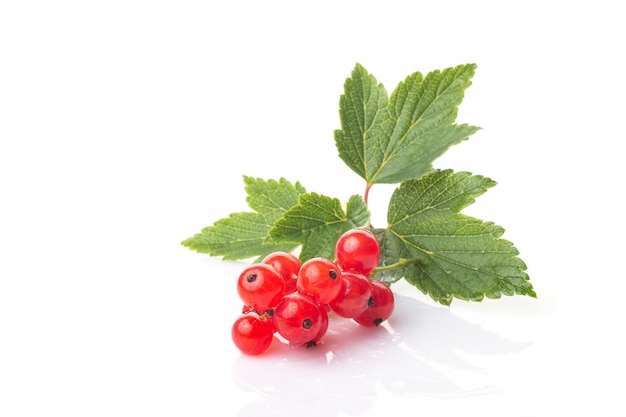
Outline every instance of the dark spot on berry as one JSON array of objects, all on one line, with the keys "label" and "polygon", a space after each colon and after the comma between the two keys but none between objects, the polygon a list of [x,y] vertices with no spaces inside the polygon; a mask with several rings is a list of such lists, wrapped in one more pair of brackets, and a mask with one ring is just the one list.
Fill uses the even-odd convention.
[{"label": "dark spot on berry", "polygon": [[379,326],[383,321],[383,319],[382,318],[378,318],[374,320],[373,319],[373,323],[375,326]]},{"label": "dark spot on berry", "polygon": [[308,342],[304,345],[308,348],[316,347],[317,346],[317,342],[315,341],[310,341]]},{"label": "dark spot on berry", "polygon": [[246,278],[247,282],[251,283],[255,281],[257,278],[257,274],[253,272],[252,272],[248,274]]},{"label": "dark spot on berry", "polygon": [[273,318],[274,313],[274,309],[271,308],[269,309],[264,313],[268,315],[267,316],[271,318],[272,316]]},{"label": "dark spot on berry", "polygon": [[337,272],[334,270],[330,270],[329,273],[328,272],[330,278],[334,280],[337,278]]},{"label": "dark spot on berry", "polygon": [[302,327],[305,329],[310,329],[313,325],[313,323],[311,319],[307,318],[302,321]]},{"label": "dark spot on berry", "polygon": [[368,300],[367,305],[369,307],[371,307],[375,305],[375,301],[373,297],[374,296],[370,296]]},{"label": "dark spot on berry", "polygon": [[242,314],[248,314],[253,312],[258,314],[258,313],[255,308],[254,308],[250,306],[244,305],[244,307],[242,309]]}]

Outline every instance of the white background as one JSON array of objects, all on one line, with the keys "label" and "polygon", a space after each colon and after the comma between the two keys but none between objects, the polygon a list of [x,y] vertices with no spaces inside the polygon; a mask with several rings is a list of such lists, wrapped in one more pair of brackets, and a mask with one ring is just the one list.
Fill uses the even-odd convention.
[{"label": "white background", "polygon": [[[280,1],[0,1],[0,416],[252,416],[295,415],[355,416],[406,415],[623,415],[625,407],[624,311],[623,194],[626,112],[624,11],[620,1]],[[484,129],[437,160],[435,166],[486,175],[499,183],[465,212],[503,225],[525,261],[539,298],[512,297],[480,303],[453,302],[450,308],[436,305],[412,287],[397,284],[397,310],[386,326],[369,333],[341,320],[334,323],[325,344],[314,350],[275,346],[261,358],[242,357],[230,341],[230,327],[240,308],[233,284],[243,263],[225,262],[186,250],[179,242],[232,212],[246,210],[242,175],[299,180],[310,190],[342,199],[363,191],[363,183],[337,158],[332,131],[339,127],[338,101],[345,79],[358,61],[391,91],[406,75],[472,62],[479,65],[457,119]],[[383,224],[390,186],[375,186],[370,195],[374,224]]]}]

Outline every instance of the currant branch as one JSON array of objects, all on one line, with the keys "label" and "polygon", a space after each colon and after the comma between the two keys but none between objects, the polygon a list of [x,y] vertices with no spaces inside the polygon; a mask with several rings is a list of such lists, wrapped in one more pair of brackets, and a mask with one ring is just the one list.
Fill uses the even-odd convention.
[{"label": "currant branch", "polygon": [[[369,192],[373,184],[369,183],[366,182],[366,185],[365,190],[363,196],[363,200],[366,206],[368,206]],[[369,228],[372,229],[374,228],[373,225],[370,220],[369,224]]]},{"label": "currant branch", "polygon": [[372,184],[367,183],[366,186],[364,194],[363,199],[366,205],[368,204],[369,192],[372,185]]}]

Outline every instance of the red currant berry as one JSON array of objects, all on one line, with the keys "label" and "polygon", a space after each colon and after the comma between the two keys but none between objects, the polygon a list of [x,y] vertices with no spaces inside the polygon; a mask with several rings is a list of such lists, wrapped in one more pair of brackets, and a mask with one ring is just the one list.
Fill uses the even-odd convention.
[{"label": "red currant berry", "polygon": [[385,284],[377,280],[370,281],[372,289],[372,294],[368,304],[368,308],[361,314],[353,318],[358,323],[365,326],[377,326],[390,317],[394,309],[394,298],[392,290]]},{"label": "red currant berry", "polygon": [[295,345],[302,345],[315,340],[320,332],[323,324],[323,315],[321,307],[310,297],[297,293],[286,294],[274,310],[273,319],[276,331],[286,340]]},{"label": "red currant berry", "polygon": [[311,295],[319,304],[327,304],[335,298],[342,289],[343,283],[341,276],[341,272],[337,266],[329,260],[324,258],[312,258],[302,264],[298,275],[297,284],[297,288],[298,292]]},{"label": "red currant berry", "polygon": [[272,321],[263,319],[255,312],[251,312],[246,314],[242,314],[234,323],[232,327],[231,334],[233,342],[242,353],[250,355],[257,355],[266,351],[269,347],[273,339],[274,328]]},{"label": "red currant berry", "polygon": [[281,275],[285,281],[286,285],[285,293],[296,292],[296,279],[301,266],[300,260],[293,254],[286,252],[274,252],[265,257],[262,261],[262,263],[273,266]]},{"label": "red currant berry", "polygon": [[281,275],[272,267],[266,264],[254,264],[244,269],[238,278],[237,289],[239,295],[244,304],[261,313],[273,307],[278,303],[285,292],[285,284]]},{"label": "red currant berry", "polygon": [[335,254],[339,267],[344,271],[350,271],[360,273],[367,276],[378,265],[380,258],[380,247],[376,237],[372,232],[366,229],[353,229],[344,233],[338,240],[335,247]]},{"label": "red currant berry", "polygon": [[343,272],[342,275],[345,285],[343,290],[334,300],[329,303],[331,310],[340,316],[348,318],[353,318],[363,313],[368,307],[368,302],[372,294],[372,290],[370,280],[363,275],[349,272]]},{"label": "red currant berry", "polygon": [[329,317],[325,307],[320,305],[321,319],[321,325],[319,330],[316,336],[311,340],[307,343],[307,347],[316,346],[321,340],[326,333],[328,329],[329,325]]}]

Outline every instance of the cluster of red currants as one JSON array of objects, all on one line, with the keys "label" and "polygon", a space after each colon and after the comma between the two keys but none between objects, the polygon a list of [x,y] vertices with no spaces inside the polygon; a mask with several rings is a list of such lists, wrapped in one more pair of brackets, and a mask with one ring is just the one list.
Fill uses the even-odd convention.
[{"label": "cluster of red currants", "polygon": [[336,243],[335,251],[336,261],[318,257],[301,263],[295,255],[285,252],[276,252],[269,255],[261,262],[245,268],[237,280],[237,291],[244,304],[243,312],[233,325],[231,334],[234,343],[245,354],[254,355],[263,353],[268,349],[276,333],[292,345],[315,346],[328,330],[329,314],[352,319],[363,326],[377,326],[390,317],[394,307],[394,296],[389,287],[380,281],[369,278],[370,273],[377,267],[380,257],[380,247],[374,234],[366,229],[353,229],[343,234]]}]

